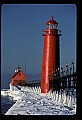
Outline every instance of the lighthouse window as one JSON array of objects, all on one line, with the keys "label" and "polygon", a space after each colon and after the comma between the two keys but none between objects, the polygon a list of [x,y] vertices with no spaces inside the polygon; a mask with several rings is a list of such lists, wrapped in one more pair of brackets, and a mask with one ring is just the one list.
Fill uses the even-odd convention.
[{"label": "lighthouse window", "polygon": [[49,25],[49,30],[51,27],[51,25]]},{"label": "lighthouse window", "polygon": [[54,28],[57,29],[57,24],[55,24]]},{"label": "lighthouse window", "polygon": [[54,23],[52,26],[52,29],[54,29]]},{"label": "lighthouse window", "polygon": [[51,26],[51,29],[55,29],[53,28],[55,27],[53,23]]},{"label": "lighthouse window", "polygon": [[52,24],[52,30],[54,26]]},{"label": "lighthouse window", "polygon": [[49,28],[48,24],[46,27]]}]

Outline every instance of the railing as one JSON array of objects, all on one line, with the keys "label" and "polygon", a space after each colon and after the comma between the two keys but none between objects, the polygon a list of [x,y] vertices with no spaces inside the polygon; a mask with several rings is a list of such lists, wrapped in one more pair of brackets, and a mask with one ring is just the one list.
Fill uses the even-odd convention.
[{"label": "railing", "polygon": [[27,86],[30,87],[35,86],[33,87],[37,86],[40,86],[41,85],[41,81],[40,80],[42,79],[38,78],[40,79],[35,79],[27,82]]},{"label": "railing", "polygon": [[72,89],[70,88],[76,89],[77,84],[76,86],[77,82],[77,76],[76,71],[75,73],[66,75],[61,77],[57,77],[53,76],[53,78],[48,80],[51,81],[49,83],[50,87],[48,88],[53,88],[53,90],[67,89]]},{"label": "railing", "polygon": [[77,72],[74,71],[74,63],[72,60],[72,65],[69,70],[67,63],[66,65],[66,69],[65,72],[61,66],[61,72],[59,68],[55,71],[54,71],[50,74],[49,75],[49,91],[51,88],[52,91],[56,91],[54,90],[58,91],[62,90],[60,91],[64,90],[69,91],[74,91],[76,89],[77,85]]},{"label": "railing", "polygon": [[46,35],[57,35],[57,33],[60,37],[62,35],[61,32],[63,31],[56,29],[45,29],[47,30],[42,30],[42,34],[43,36]]}]

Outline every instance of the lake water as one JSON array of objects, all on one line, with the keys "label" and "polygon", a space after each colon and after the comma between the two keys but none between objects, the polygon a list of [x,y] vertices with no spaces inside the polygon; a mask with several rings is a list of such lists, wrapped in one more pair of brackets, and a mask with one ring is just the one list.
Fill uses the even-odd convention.
[{"label": "lake water", "polygon": [[4,114],[8,111],[9,108],[11,108],[11,106],[16,102],[12,100],[12,97],[6,96],[1,96],[1,113]]}]

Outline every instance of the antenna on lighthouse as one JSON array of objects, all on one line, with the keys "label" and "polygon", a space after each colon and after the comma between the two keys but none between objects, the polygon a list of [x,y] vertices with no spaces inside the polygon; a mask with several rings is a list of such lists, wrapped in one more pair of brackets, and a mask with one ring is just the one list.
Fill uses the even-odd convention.
[{"label": "antenna on lighthouse", "polygon": [[54,17],[52,15],[52,21]]},{"label": "antenna on lighthouse", "polygon": [[25,62],[25,75],[26,73],[26,60]]}]

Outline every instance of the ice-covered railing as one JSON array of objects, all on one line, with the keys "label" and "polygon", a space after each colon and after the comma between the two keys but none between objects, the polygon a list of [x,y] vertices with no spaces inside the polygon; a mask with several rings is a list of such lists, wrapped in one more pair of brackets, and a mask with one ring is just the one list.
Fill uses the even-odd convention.
[{"label": "ice-covered railing", "polygon": [[[70,92],[71,93],[67,95],[66,91],[64,90],[63,92],[59,91],[61,92],[56,91],[58,92],[54,91],[52,92],[50,91],[47,93],[43,95],[47,96],[49,98],[54,99],[54,101],[59,102],[61,102],[71,108],[73,108],[73,106],[76,110],[76,97],[74,97],[74,95]],[[38,93],[41,94],[42,94],[44,93],[41,93],[41,87],[39,86],[35,87],[37,86],[33,87],[25,87],[27,88],[23,87],[22,88],[21,90],[24,91],[30,92],[38,94]],[[76,91],[74,91],[75,93],[76,95]]]},{"label": "ice-covered railing", "polygon": [[67,106],[71,108],[76,107],[76,98],[73,98],[75,97],[71,94],[72,95],[67,95],[65,91],[64,90],[62,94],[60,93],[57,92],[59,91],[55,92],[57,91],[53,92],[55,91],[52,92],[54,93],[48,92],[47,96],[51,97],[52,98],[57,102],[62,102],[62,103],[67,105]]},{"label": "ice-covered railing", "polygon": [[22,87],[21,90],[24,91],[32,92],[37,93],[41,93],[41,89],[40,86],[36,86],[34,87]]}]

